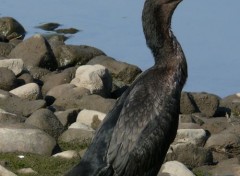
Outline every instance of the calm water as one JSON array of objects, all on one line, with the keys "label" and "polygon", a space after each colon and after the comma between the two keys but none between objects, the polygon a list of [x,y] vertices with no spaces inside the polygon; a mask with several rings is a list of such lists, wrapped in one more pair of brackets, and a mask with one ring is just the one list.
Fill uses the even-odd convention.
[{"label": "calm water", "polygon": [[[66,44],[84,44],[93,46],[103,50],[106,54],[119,60],[134,64],[145,70],[153,64],[153,60],[150,52],[146,46],[141,26],[141,13],[144,0],[133,1],[121,0],[122,1],[112,0],[43,0],[39,1],[27,0],[0,0],[1,4],[0,9],[0,16],[11,16],[15,18],[24,26],[28,33],[27,38],[36,33],[45,33],[34,27],[42,23],[51,22],[57,22],[62,24],[61,28],[73,27],[83,30],[70,38]],[[239,0],[233,0],[229,1],[225,0],[184,0],[177,9],[173,21],[173,30],[178,39],[181,43],[188,61],[189,69],[189,78],[184,90],[189,91],[204,91],[213,93],[223,97],[240,91],[239,67],[240,65],[239,55],[240,47],[240,21]]]}]

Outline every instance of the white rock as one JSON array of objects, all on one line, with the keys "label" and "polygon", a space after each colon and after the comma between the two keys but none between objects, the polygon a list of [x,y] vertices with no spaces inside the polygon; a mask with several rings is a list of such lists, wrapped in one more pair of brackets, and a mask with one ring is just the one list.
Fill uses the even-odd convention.
[{"label": "white rock", "polygon": [[112,80],[110,75],[108,71],[104,66],[100,65],[85,65],[78,67],[78,69],[76,71],[75,77],[71,82],[71,84],[73,84],[78,87],[82,87],[87,89],[90,90],[91,93],[100,94],[106,94],[106,93],[111,91],[112,84]]},{"label": "white rock", "polygon": [[76,122],[72,123],[69,127],[69,129],[81,129],[87,131],[94,131],[91,127],[85,124],[79,122]]},{"label": "white rock", "polygon": [[3,167],[3,166],[0,165],[0,176],[17,176],[17,175]]},{"label": "white rock", "polygon": [[40,90],[39,86],[35,83],[29,83],[14,89],[9,92],[23,99],[34,100],[38,99],[40,96]]},{"label": "white rock", "polygon": [[24,64],[22,59],[2,59],[4,60],[0,60],[0,67],[4,67],[9,69],[13,71],[15,75],[19,75],[23,70],[24,68]]},{"label": "white rock", "polygon": [[207,135],[205,130],[201,129],[180,129],[177,131],[177,135],[174,141],[173,145],[179,144],[188,143],[200,146],[202,146],[204,145],[207,138]]},{"label": "white rock", "polygon": [[19,169],[17,172],[20,174],[39,174],[31,168],[21,168],[23,169]]},{"label": "white rock", "polygon": [[106,114],[98,111],[92,110],[83,109],[83,110],[78,113],[77,119],[76,121],[87,125],[90,126],[91,126],[94,120],[95,120],[97,119],[93,119],[96,118],[98,119],[96,120],[102,121],[105,118]]},{"label": "white rock", "polygon": [[71,150],[67,150],[69,151],[60,152],[62,153],[58,153],[52,156],[54,157],[58,157],[66,159],[70,159],[74,158],[79,157],[79,155],[77,151]]},{"label": "white rock", "polygon": [[175,176],[195,176],[185,165],[177,161],[171,161],[164,163],[161,168],[158,174],[158,176],[159,176],[163,173],[168,173]]}]

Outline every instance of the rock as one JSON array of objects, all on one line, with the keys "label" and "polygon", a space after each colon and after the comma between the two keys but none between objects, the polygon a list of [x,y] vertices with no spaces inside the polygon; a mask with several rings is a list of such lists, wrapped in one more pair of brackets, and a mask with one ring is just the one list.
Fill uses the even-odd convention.
[{"label": "rock", "polygon": [[199,124],[193,123],[180,123],[178,127],[178,129],[202,129],[202,128]]},{"label": "rock", "polygon": [[180,117],[179,121],[180,119],[180,123],[196,123],[196,122],[193,116],[188,114],[184,114],[180,115]]},{"label": "rock", "polygon": [[177,144],[179,145],[174,145],[170,147],[165,159],[167,161],[177,160],[178,161],[183,163],[190,168],[198,167],[201,166],[211,164],[213,163],[213,157],[211,151],[202,147],[199,147],[195,145],[191,144]]},{"label": "rock", "polygon": [[4,60],[0,60],[0,67],[3,67],[8,68],[8,69],[13,71],[13,72],[16,76],[20,74],[23,70],[24,68],[24,64],[22,60],[23,59],[2,59]]},{"label": "rock", "polygon": [[10,113],[16,114],[18,115],[27,117],[35,111],[41,108],[45,107],[45,101],[43,100],[34,100],[30,101],[28,100],[22,99],[6,91],[4,91],[0,89],[0,108]]},{"label": "rock", "polygon": [[205,130],[201,129],[178,129],[176,137],[172,145],[183,144],[183,143],[188,144],[192,144],[198,146],[204,146],[205,143],[207,139],[207,135]]},{"label": "rock", "polygon": [[42,36],[38,34],[35,35],[19,44],[13,49],[9,55],[9,57],[17,58],[21,58],[24,62],[24,64],[29,71],[32,67],[40,67],[45,68],[51,70],[55,70],[57,67],[57,63],[55,58],[50,47],[50,46],[43,36]]},{"label": "rock", "polygon": [[87,64],[89,65],[93,65],[98,64],[102,65],[108,69],[111,74],[113,78],[123,82],[126,84],[129,84],[133,82],[138,75],[142,72],[141,69],[136,66],[123,62],[117,61],[114,59],[110,57],[106,56],[97,56],[90,60]]},{"label": "rock", "polygon": [[49,90],[47,93],[45,98],[48,103],[48,104],[52,104],[54,102],[53,106],[56,106],[63,110],[75,108],[79,108],[79,107],[78,103],[83,96],[90,94],[89,90],[82,88],[76,87],[75,85],[69,84],[61,84],[63,85],[56,86]]},{"label": "rock", "polygon": [[231,117],[239,117],[240,115],[240,93],[235,94],[231,95],[230,95],[224,98],[220,101],[220,107],[222,107],[222,108],[225,113],[225,114],[229,114],[230,115],[231,113]]},{"label": "rock", "polygon": [[0,165],[0,176],[17,176],[17,175],[3,167],[3,166]]},{"label": "rock", "polygon": [[200,112],[205,114],[207,117],[211,117],[215,115],[219,106],[219,104],[220,98],[217,96],[213,94],[203,93],[191,93],[191,94],[193,97],[194,101]]},{"label": "rock", "polygon": [[80,112],[77,117],[77,122],[79,122],[89,126],[93,129],[96,130],[97,128],[104,118],[105,118],[106,114],[98,111],[84,109],[81,111]]},{"label": "rock", "polygon": [[191,114],[199,111],[195,103],[191,94],[191,93],[186,92],[182,92],[181,94],[180,107],[180,112],[183,114]]},{"label": "rock", "polygon": [[52,31],[59,27],[61,25],[58,23],[46,23],[42,24],[36,27],[41,29],[43,30],[50,31]]},{"label": "rock", "polygon": [[17,114],[10,113],[5,111],[6,110],[0,109],[0,123],[4,124],[19,123],[23,122],[27,119],[25,117],[17,115]]},{"label": "rock", "polygon": [[33,75],[31,75],[28,73],[24,73],[22,74],[18,77],[17,78],[17,85],[20,86],[30,83],[32,83],[34,80],[32,76]]},{"label": "rock", "polygon": [[92,94],[98,94],[104,96],[109,95],[111,91],[112,87],[112,80],[110,75],[107,69],[104,67],[100,65],[83,65],[85,66],[80,66],[76,71],[75,77],[71,82],[71,84],[73,84],[78,87],[82,87],[87,89],[91,91],[89,92]]},{"label": "rock", "polygon": [[58,140],[61,142],[74,143],[72,142],[76,143],[76,142],[80,144],[89,144],[92,139],[92,138],[94,134],[95,133],[91,130],[79,129],[74,128],[70,128],[63,133],[62,134],[59,138]]},{"label": "rock", "polygon": [[31,100],[35,100],[40,98],[41,96],[40,87],[35,83],[29,83],[14,89],[9,92],[23,99]]},{"label": "rock", "polygon": [[11,17],[1,17],[0,20],[0,27],[1,25],[0,31],[0,35],[5,36],[7,40],[18,39],[23,39],[25,35],[25,30],[21,24],[15,19]]},{"label": "rock", "polygon": [[55,157],[59,157],[65,159],[71,159],[79,157],[79,155],[77,151],[71,150],[67,150],[69,151],[63,151],[65,152],[58,153],[52,156]]},{"label": "rock", "polygon": [[210,134],[217,134],[231,126],[231,125],[228,121],[226,117],[218,117],[214,118],[202,118],[200,119],[204,120],[204,124],[201,127],[206,130],[210,132]]},{"label": "rock", "polygon": [[79,30],[75,28],[68,28],[66,29],[58,29],[54,30],[58,33],[69,34],[74,34],[78,32],[79,32]]},{"label": "rock", "polygon": [[232,128],[229,128],[220,132],[221,133],[214,134],[210,136],[205,145],[205,147],[218,152],[223,153],[227,153],[232,155],[235,156],[240,154],[239,147],[240,149],[240,136],[239,134],[240,130],[240,125],[230,129]]},{"label": "rock", "polygon": [[163,173],[167,173],[178,176],[195,176],[185,165],[177,161],[171,161],[164,163],[161,168],[159,174],[158,172],[158,176],[160,176],[162,172]]},{"label": "rock", "polygon": [[67,69],[66,69],[61,72],[56,73],[44,76],[43,78],[44,84],[42,88],[43,95],[44,94],[45,94],[52,88],[59,85],[63,84],[70,83],[74,76],[76,71],[76,68],[72,67]]},{"label": "rock", "polygon": [[80,110],[78,109],[69,109],[65,111],[58,111],[54,113],[62,124],[63,124],[64,127],[66,127],[75,122],[77,117]]},{"label": "rock", "polygon": [[54,138],[53,138],[43,131],[37,128],[21,123],[19,124],[10,124],[8,125],[4,124],[0,124],[0,152],[6,153],[7,152],[21,152],[37,154],[42,155],[46,155],[50,156],[56,144],[56,142]]},{"label": "rock", "polygon": [[25,123],[30,125],[35,126],[43,130],[47,133],[53,137],[57,139],[60,134],[64,131],[64,127],[62,124],[54,114],[54,113],[47,109],[40,109],[36,111],[25,121]]},{"label": "rock", "polygon": [[12,70],[10,70],[6,68],[0,67],[0,89],[6,90],[8,91],[14,88],[16,84],[16,77]]},{"label": "rock", "polygon": [[94,129],[87,125],[83,123],[79,122],[76,122],[72,123],[69,127],[69,129],[81,129],[82,130],[94,132]]},{"label": "rock", "polygon": [[76,45],[58,45],[60,46],[53,47],[53,51],[57,60],[58,66],[62,68],[70,67],[76,65],[81,65],[85,64],[94,57],[97,56],[101,55],[105,55],[102,51],[96,48],[88,46],[82,45],[78,46]]},{"label": "rock", "polygon": [[26,174],[36,175],[39,173],[35,171],[31,168],[24,168],[17,170],[17,173],[26,175],[24,174],[28,175]]},{"label": "rock", "polygon": [[210,172],[212,175],[223,176],[231,175],[232,176],[239,176],[240,174],[240,166],[238,162],[237,158],[233,158],[231,159],[230,159],[220,162],[215,168],[210,171]]},{"label": "rock", "polygon": [[0,42],[0,56],[7,57],[15,46],[14,45],[10,43],[6,43]]},{"label": "rock", "polygon": [[37,80],[41,80],[43,76],[44,77],[46,75],[52,73],[47,69],[38,67],[34,67],[30,69],[29,72],[34,79]]},{"label": "rock", "polygon": [[87,96],[83,96],[77,103],[78,103],[78,107],[82,109],[86,109],[98,111],[106,114],[113,108],[116,101],[115,99],[107,99],[102,97],[98,95],[85,95]]}]

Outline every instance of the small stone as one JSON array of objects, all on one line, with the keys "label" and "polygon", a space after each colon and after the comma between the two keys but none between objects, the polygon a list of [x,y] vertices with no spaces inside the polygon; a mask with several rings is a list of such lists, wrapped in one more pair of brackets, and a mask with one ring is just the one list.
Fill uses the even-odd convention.
[{"label": "small stone", "polygon": [[36,175],[39,173],[35,171],[31,168],[21,168],[23,169],[19,169],[17,172],[17,173],[22,174],[31,174]]},{"label": "small stone", "polygon": [[79,157],[79,155],[77,151],[71,150],[67,150],[69,151],[63,151],[65,152],[58,153],[52,156],[55,157],[59,157],[65,159],[71,159]]},{"label": "small stone", "polygon": [[24,64],[22,59],[2,59],[4,60],[0,60],[0,67],[3,67],[8,68],[8,69],[13,71],[16,76],[20,74],[23,70],[24,68]]}]

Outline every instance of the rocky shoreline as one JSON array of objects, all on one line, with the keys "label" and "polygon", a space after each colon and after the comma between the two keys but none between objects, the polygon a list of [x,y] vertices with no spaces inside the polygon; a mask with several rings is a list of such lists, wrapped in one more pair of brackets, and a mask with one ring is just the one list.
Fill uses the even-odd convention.
[{"label": "rocky shoreline", "polygon": [[[48,38],[38,34],[24,40],[25,30],[15,19],[9,18],[0,18],[0,135],[0,153],[30,153],[52,157],[56,156],[67,159],[77,157],[83,150],[70,150],[64,151],[58,143],[87,145],[98,126],[104,118],[106,113],[110,111],[117,99],[131,83],[142,71],[136,66],[118,61],[108,56],[101,50],[90,46],[78,45],[68,45],[64,43],[65,38],[61,35],[54,35]],[[181,110],[178,134],[166,157],[166,162],[159,171],[159,176],[170,175],[170,176],[213,175],[223,176],[228,175],[240,176],[240,166],[239,162],[240,150],[240,94],[236,94],[223,98],[213,94],[201,92],[183,92],[181,99]],[[0,160],[0,172],[4,175],[16,175],[12,172],[7,170],[9,166]],[[30,170],[23,172],[24,166],[17,174],[23,174],[28,172],[39,175],[38,171]]]}]

